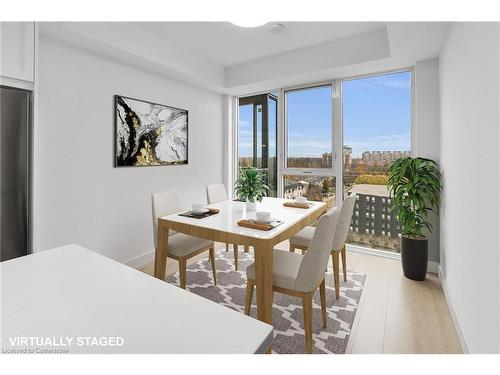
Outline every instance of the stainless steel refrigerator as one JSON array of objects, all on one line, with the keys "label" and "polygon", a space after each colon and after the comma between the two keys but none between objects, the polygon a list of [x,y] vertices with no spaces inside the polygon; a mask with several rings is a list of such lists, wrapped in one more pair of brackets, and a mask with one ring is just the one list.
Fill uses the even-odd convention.
[{"label": "stainless steel refrigerator", "polygon": [[30,218],[31,214],[30,195],[31,170],[30,172],[31,149],[32,95],[30,91],[0,86],[0,163],[1,167],[0,182],[1,189],[0,204],[0,260],[4,261],[30,253],[31,247],[31,225]]}]

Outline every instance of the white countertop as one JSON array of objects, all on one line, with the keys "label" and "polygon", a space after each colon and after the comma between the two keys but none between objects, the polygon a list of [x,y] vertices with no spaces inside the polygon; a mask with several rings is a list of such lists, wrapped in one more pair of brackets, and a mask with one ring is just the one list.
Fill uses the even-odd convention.
[{"label": "white countertop", "polygon": [[[93,252],[76,245],[69,245],[0,263],[1,281],[1,349],[25,348],[25,345],[11,345],[9,338],[28,337],[48,338],[52,342],[67,342],[66,337],[73,337],[69,353],[253,353],[266,351],[272,341],[272,326],[259,321],[157,279]],[[125,343],[121,346],[79,346],[86,341],[85,337],[123,337]]]},{"label": "white countertop", "polygon": [[175,214],[161,217],[169,221],[188,224],[192,226],[197,226],[245,236],[266,239],[272,238],[298,222],[305,217],[326,205],[326,203],[320,202],[311,202],[311,207],[307,209],[288,207],[282,205],[286,202],[293,202],[289,199],[275,198],[264,198],[262,202],[257,202],[257,211],[265,211],[270,212],[272,218],[283,221],[284,223],[269,231],[265,231],[238,226],[237,222],[242,219],[255,219],[255,211],[247,211],[245,202],[234,201],[230,200],[207,205],[208,207],[220,209],[220,213],[205,218],[199,219],[182,216]]}]

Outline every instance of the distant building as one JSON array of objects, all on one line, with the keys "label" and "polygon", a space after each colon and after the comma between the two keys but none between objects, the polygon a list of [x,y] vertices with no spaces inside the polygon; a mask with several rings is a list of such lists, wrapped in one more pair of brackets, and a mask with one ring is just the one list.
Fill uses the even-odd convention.
[{"label": "distant building", "polygon": [[332,154],[331,152],[327,152],[322,154],[322,160],[321,165],[322,167],[331,168],[332,166]]},{"label": "distant building", "polygon": [[399,225],[394,216],[390,210],[390,206],[391,200],[388,189],[386,185],[381,185],[359,184],[352,187],[349,191],[357,194],[354,210],[351,222],[350,230],[354,233],[374,235],[382,237],[397,238],[399,231]]},{"label": "distant building", "polygon": [[[343,151],[344,165],[349,167],[352,163],[352,147],[348,146],[343,146]],[[327,152],[322,154],[322,159],[321,166],[324,167],[332,167],[332,154],[331,152]]]},{"label": "distant building", "polygon": [[296,182],[293,182],[289,183],[284,186],[284,192],[283,197],[286,199],[293,199],[297,196],[307,196],[308,190],[310,184],[308,182],[304,181],[300,181]]},{"label": "distant building", "polygon": [[370,165],[379,164],[386,165],[395,160],[401,157],[411,157],[411,151],[366,151],[362,153],[362,159],[363,163]]}]

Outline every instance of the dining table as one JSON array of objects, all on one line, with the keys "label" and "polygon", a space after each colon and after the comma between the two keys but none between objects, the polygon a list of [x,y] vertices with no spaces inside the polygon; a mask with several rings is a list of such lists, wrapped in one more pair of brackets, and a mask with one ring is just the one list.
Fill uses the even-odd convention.
[{"label": "dining table", "polygon": [[[261,201],[257,203],[257,211],[247,211],[245,202],[228,200],[208,205],[209,208],[214,208],[220,210],[217,214],[199,219],[191,217],[181,216],[177,213],[158,218],[158,245],[155,251],[155,266],[154,275],[161,280],[165,280],[169,235],[170,231],[175,231],[196,237],[224,243],[231,243],[253,247],[255,256],[257,317],[261,321],[272,324],[273,287],[273,251],[276,244],[288,239],[303,228],[315,222],[327,209],[327,204],[323,202],[307,202],[307,208],[288,207],[283,204],[293,202],[293,200],[280,198],[266,197]],[[269,212],[274,220],[282,222],[271,230],[264,230],[245,227],[238,224],[239,220],[255,220],[258,211]]]}]

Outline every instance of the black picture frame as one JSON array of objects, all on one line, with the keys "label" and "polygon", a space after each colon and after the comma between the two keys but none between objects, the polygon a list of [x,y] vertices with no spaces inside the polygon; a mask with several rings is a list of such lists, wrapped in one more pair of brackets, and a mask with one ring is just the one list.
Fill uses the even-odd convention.
[{"label": "black picture frame", "polygon": [[[114,122],[114,144],[113,153],[114,167],[118,168],[129,167],[152,167],[163,166],[186,165],[189,163],[189,110],[181,108],[141,99],[130,97],[123,95],[115,94],[113,98]],[[119,113],[119,99],[131,101],[146,103],[153,106],[159,106],[176,111],[180,111],[185,118],[186,128],[185,159],[181,159],[170,162],[163,162],[151,164],[136,164],[130,160],[124,160],[119,158],[119,149],[118,145],[119,141],[119,121],[124,122]],[[165,127],[169,125],[161,125]],[[141,150],[140,146],[137,150]]]}]

